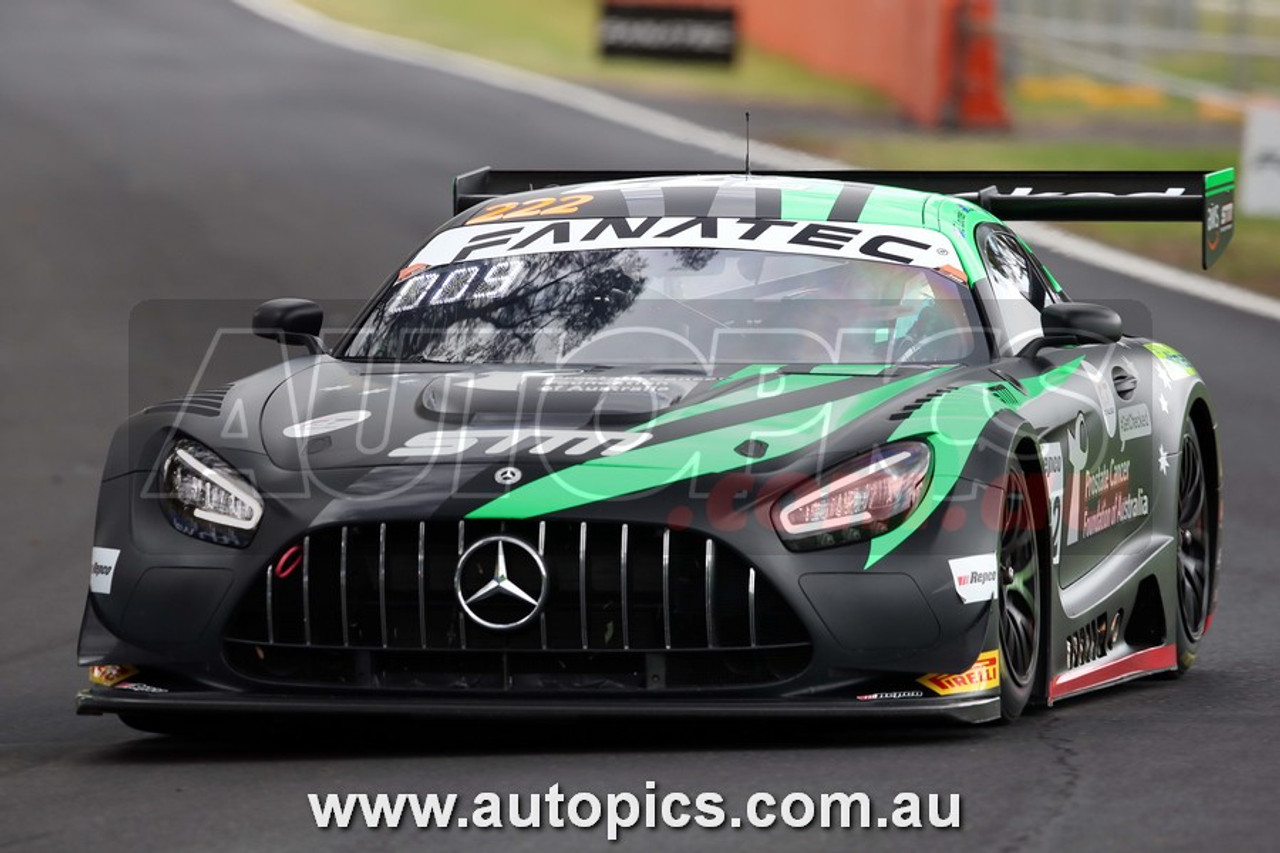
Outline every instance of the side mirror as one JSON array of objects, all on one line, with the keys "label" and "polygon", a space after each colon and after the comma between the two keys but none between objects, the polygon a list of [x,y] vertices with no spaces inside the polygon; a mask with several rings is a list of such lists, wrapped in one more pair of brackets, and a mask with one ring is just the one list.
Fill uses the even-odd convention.
[{"label": "side mirror", "polygon": [[255,310],[252,321],[252,328],[255,335],[289,345],[303,345],[313,354],[320,354],[326,351],[320,336],[323,320],[323,309],[313,301],[293,298],[280,298],[265,302]]},{"label": "side mirror", "polygon": [[1031,358],[1047,345],[1053,347],[1079,344],[1112,343],[1119,341],[1122,335],[1122,320],[1119,314],[1109,307],[1090,303],[1066,302],[1049,305],[1041,312],[1043,337],[1031,342],[1020,355]]}]

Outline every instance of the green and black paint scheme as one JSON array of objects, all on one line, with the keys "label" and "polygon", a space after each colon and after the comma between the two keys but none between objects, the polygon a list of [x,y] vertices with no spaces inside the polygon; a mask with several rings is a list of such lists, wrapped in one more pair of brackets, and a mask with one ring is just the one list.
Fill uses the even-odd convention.
[{"label": "green and black paint scheme", "polygon": [[[977,723],[1016,715],[1028,698],[1046,703],[1148,673],[1186,669],[1212,616],[1220,560],[1221,472],[1214,419],[1205,384],[1188,361],[1167,345],[1134,336],[1094,342],[1046,329],[1041,340],[1019,339],[984,307],[990,356],[977,363],[922,365],[736,364],[698,375],[601,366],[589,371],[600,393],[544,394],[526,365],[467,367],[470,394],[445,381],[457,365],[369,363],[313,351],[214,392],[140,411],[118,430],[105,463],[94,545],[118,551],[107,592],[89,593],[78,645],[81,665],[128,667],[131,678],[80,692],[79,713],[118,713],[137,725],[206,712],[330,711],[411,714],[940,714]],[[1192,219],[1205,222],[1205,263],[1220,255],[1231,235],[1231,170],[1212,173],[839,173],[702,177],[619,174],[481,172],[456,181],[454,229],[490,202],[587,189],[594,198],[576,216],[635,216],[637,205],[663,204],[661,215],[908,225],[933,229],[950,239],[979,306],[996,301],[979,241],[1006,219]],[[865,453],[902,441],[921,442],[931,450],[927,488],[906,520],[881,536],[800,548],[778,536],[775,508],[788,494]],[[553,592],[582,599],[586,625],[547,647],[536,621],[522,631],[494,633],[466,619],[451,589],[458,555],[483,538],[502,533],[541,549],[540,537],[572,541],[559,557],[546,550]],[[1005,579],[983,600],[963,601],[951,561],[999,553],[1010,473],[1021,475],[1032,511],[1034,552],[1013,568],[1036,577],[1033,681],[1020,697],[996,683],[941,694],[927,685],[930,675],[966,673],[984,653],[1000,649]],[[172,524],[157,496],[158,469],[176,441],[188,438],[210,448],[263,495],[262,520],[247,542],[227,544],[195,538]],[[372,610],[343,612],[340,638],[297,634],[302,615],[319,635],[323,614],[289,605],[303,570],[279,571],[291,549],[309,540],[309,602],[317,601],[333,561],[319,556],[323,538],[352,555],[343,583],[369,585]],[[700,642],[639,635],[644,619],[633,614],[627,638],[625,598],[682,606],[698,597],[687,589],[654,593],[677,577],[723,600],[705,606]],[[529,442],[492,454],[503,433],[526,427],[531,403],[544,429],[605,430],[614,442],[644,431],[651,438],[622,452],[531,452]],[[440,462],[395,452],[423,434],[482,423],[487,438]],[[1188,446],[1200,456],[1203,505],[1190,534],[1178,519]],[[317,415],[371,409],[361,426],[296,440],[284,431]],[[1059,284],[1020,242],[1052,304],[1071,304]],[[423,609],[383,616],[375,605],[407,591]],[[720,591],[730,576],[751,584],[750,615],[739,619],[746,591]],[[667,558],[618,557],[621,549],[664,548]],[[412,561],[413,542],[386,543],[416,529],[425,557]],[[637,375],[653,384],[643,396],[625,390]],[[1183,569],[1199,555],[1200,586]],[[518,481],[501,483],[500,468],[518,471]],[[425,561],[425,583],[414,587],[413,572]]]}]

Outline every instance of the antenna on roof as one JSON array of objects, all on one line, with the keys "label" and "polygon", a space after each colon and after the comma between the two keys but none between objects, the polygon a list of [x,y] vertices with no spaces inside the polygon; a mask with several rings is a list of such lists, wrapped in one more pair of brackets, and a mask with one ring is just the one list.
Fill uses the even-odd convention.
[{"label": "antenna on roof", "polygon": [[750,112],[745,110],[746,138],[745,169],[745,173],[747,177],[751,177],[750,148]]}]

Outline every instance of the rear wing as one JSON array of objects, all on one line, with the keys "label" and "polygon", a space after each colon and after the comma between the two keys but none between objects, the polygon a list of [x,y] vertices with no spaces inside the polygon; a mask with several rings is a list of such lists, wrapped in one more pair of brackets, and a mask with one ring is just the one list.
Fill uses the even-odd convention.
[{"label": "rear wing", "polygon": [[[1185,171],[884,171],[862,170],[809,171],[752,171],[757,176],[823,179],[890,186],[956,196],[976,203],[1004,220],[1080,221],[1181,221],[1202,223],[1202,264],[1206,270],[1223,254],[1233,234],[1235,174],[1234,167],[1211,172]],[[742,173],[738,172],[676,171],[499,171],[486,167],[455,177],[453,191],[454,215],[499,196],[565,185],[644,178]]]}]

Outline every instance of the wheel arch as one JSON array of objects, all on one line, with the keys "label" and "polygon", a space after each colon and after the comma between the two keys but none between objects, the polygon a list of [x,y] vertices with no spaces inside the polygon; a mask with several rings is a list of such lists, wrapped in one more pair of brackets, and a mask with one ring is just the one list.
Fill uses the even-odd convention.
[{"label": "wheel arch", "polygon": [[1022,467],[1033,506],[1033,517],[1036,527],[1036,539],[1041,578],[1041,623],[1040,660],[1038,677],[1032,687],[1032,703],[1037,705],[1046,703],[1050,678],[1048,649],[1054,635],[1053,620],[1057,607],[1047,600],[1057,588],[1057,581],[1052,572],[1052,545],[1050,541],[1049,500],[1048,485],[1038,443],[1031,434],[1023,434],[1016,441],[1010,458]]},{"label": "wheel arch", "polygon": [[1187,415],[1193,426],[1204,463],[1204,471],[1208,486],[1210,551],[1212,563],[1209,619],[1213,617],[1216,607],[1221,568],[1223,507],[1222,500],[1222,463],[1216,432],[1216,423],[1208,401],[1203,395],[1197,395],[1190,402]]}]

